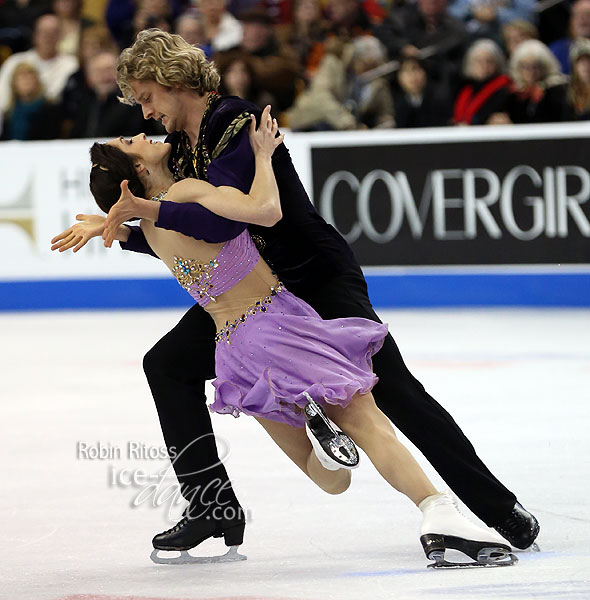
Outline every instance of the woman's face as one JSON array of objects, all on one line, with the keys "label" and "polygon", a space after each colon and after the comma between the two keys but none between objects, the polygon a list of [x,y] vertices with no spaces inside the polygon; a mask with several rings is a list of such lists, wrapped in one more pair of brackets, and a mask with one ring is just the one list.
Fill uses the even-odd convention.
[{"label": "woman's face", "polygon": [[80,12],[80,4],[79,0],[54,0],[53,5],[53,9],[55,14],[64,19],[75,19],[79,18]]},{"label": "woman's face", "polygon": [[518,71],[525,86],[531,86],[542,82],[545,77],[545,70],[543,64],[538,59],[533,56],[524,56],[518,64]]},{"label": "woman's face", "polygon": [[225,85],[230,94],[242,97],[246,96],[251,83],[250,75],[246,66],[243,61],[234,61],[226,71],[224,78]]},{"label": "woman's face", "polygon": [[507,25],[503,31],[504,42],[506,47],[507,52],[509,56],[513,53],[520,43],[529,39],[532,37],[517,27]]},{"label": "woman's face", "polygon": [[33,97],[39,92],[40,84],[37,74],[33,71],[29,70],[24,70],[15,74],[14,89],[17,97],[25,100]]},{"label": "woman's face", "polygon": [[109,145],[119,148],[125,153],[134,157],[146,167],[157,165],[166,160],[170,152],[171,146],[169,143],[164,143],[151,140],[143,133],[130,138],[123,138],[122,136],[108,142]]},{"label": "woman's face", "polygon": [[317,0],[299,0],[295,10],[295,20],[300,23],[308,24],[309,25],[320,18],[320,8]]},{"label": "woman's face", "polygon": [[483,81],[494,75],[497,71],[497,66],[496,59],[492,53],[485,49],[481,49],[473,54],[470,61],[469,70],[472,77],[477,81]]},{"label": "woman's face", "polygon": [[577,59],[574,68],[574,72],[578,80],[587,85],[590,85],[590,56],[584,55]]},{"label": "woman's face", "polygon": [[426,74],[423,68],[417,63],[412,61],[408,61],[403,64],[398,74],[399,84],[405,92],[411,95],[418,95],[422,93],[426,84]]}]

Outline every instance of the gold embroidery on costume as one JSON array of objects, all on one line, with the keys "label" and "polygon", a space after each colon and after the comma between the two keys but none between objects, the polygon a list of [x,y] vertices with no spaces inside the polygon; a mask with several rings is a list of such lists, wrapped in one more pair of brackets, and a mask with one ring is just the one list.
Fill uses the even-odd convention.
[{"label": "gold embroidery on costume", "polygon": [[231,140],[245,125],[251,122],[250,112],[245,111],[235,118],[232,121],[223,134],[219,142],[212,153],[212,159],[217,158],[225,149]]},{"label": "gold embroidery on costume", "polygon": [[215,286],[208,281],[211,279],[213,270],[219,266],[218,260],[213,259],[206,263],[201,263],[193,259],[184,259],[174,255],[174,265],[172,272],[179,282],[181,286],[190,292],[192,287],[196,285],[197,289],[192,292],[198,294],[200,298],[206,296],[215,303],[216,299],[209,291]]}]

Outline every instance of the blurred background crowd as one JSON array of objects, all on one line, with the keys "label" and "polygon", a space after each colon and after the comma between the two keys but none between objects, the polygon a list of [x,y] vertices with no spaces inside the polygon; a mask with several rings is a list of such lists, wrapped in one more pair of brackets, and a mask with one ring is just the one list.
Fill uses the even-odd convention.
[{"label": "blurred background crowd", "polygon": [[243,97],[261,106],[270,103],[282,126],[298,131],[308,131],[549,122],[590,119],[590,0],[232,0],[0,0],[0,139],[99,138],[145,132],[149,134],[165,134],[157,122],[144,122],[140,108],[120,104],[115,76],[119,50],[131,44],[139,30],[155,27],[182,35],[189,42],[201,48],[216,64],[222,76],[221,93]]}]

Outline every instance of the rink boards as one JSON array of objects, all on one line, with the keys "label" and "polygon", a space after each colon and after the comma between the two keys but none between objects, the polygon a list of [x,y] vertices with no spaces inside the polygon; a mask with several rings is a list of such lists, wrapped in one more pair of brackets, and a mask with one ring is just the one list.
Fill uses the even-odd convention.
[{"label": "rink boards", "polygon": [[[344,235],[365,269],[375,306],[590,306],[590,174],[586,160],[590,153],[590,139],[584,123],[539,126],[483,127],[387,131],[288,134],[286,142],[302,180],[320,213]],[[0,194],[0,310],[80,308],[141,308],[189,306],[192,300],[157,259],[105,247],[96,239],[75,255],[51,253],[49,240],[74,222],[75,214],[97,212],[88,188],[90,140],[0,143],[0,169],[3,185]]]}]

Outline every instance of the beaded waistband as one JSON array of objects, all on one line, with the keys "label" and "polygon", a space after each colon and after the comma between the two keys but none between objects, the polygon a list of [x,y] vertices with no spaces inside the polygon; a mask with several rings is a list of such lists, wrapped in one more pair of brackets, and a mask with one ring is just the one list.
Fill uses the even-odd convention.
[{"label": "beaded waistband", "polygon": [[215,342],[225,341],[230,345],[230,336],[233,331],[250,316],[260,312],[267,312],[267,305],[272,304],[272,299],[276,294],[285,290],[284,286],[279,280],[276,285],[270,288],[271,291],[269,295],[262,299],[257,301],[253,305],[249,306],[243,314],[239,318],[232,322],[226,321],[226,325],[215,334]]}]

